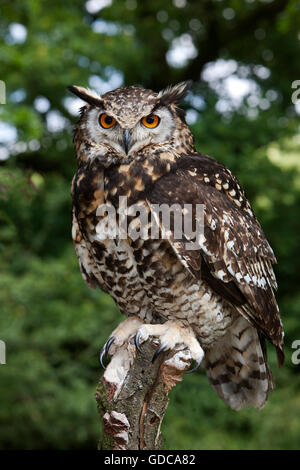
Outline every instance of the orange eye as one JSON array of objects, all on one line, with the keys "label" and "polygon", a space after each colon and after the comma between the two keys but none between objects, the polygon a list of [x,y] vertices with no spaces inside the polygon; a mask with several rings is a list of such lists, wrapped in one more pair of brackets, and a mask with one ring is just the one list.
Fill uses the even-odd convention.
[{"label": "orange eye", "polygon": [[160,120],[159,116],[152,114],[149,115],[143,118],[142,119],[141,121],[144,126],[148,128],[153,128],[157,127],[160,122]]},{"label": "orange eye", "polygon": [[114,126],[117,120],[110,116],[105,113],[102,113],[99,118],[99,122],[102,127],[106,129],[108,129]]}]

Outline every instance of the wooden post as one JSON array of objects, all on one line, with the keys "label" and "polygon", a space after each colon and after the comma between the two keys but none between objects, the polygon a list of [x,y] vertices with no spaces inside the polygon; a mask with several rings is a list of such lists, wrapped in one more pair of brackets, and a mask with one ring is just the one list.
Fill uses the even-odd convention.
[{"label": "wooden post", "polygon": [[157,342],[153,339],[142,344],[143,354],[139,353],[132,342],[122,346],[114,355],[99,382],[96,393],[97,406],[102,420],[102,435],[99,447],[102,450],[155,450],[162,448],[161,424],[169,402],[169,392],[175,386],[177,382],[182,380],[182,374],[191,366],[191,357],[189,351],[183,347],[179,347],[172,351],[160,354],[152,364],[152,358],[158,346]]}]

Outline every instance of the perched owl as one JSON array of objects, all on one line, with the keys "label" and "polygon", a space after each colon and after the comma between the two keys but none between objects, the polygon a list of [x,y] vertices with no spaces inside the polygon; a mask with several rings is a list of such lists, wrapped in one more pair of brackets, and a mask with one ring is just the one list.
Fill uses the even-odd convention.
[{"label": "perched owl", "polygon": [[[182,344],[189,348],[197,368],[202,360],[210,383],[220,397],[232,408],[238,410],[246,406],[263,407],[273,383],[267,361],[265,339],[269,340],[276,348],[279,367],[283,362],[283,330],[278,308],[273,291],[277,287],[272,265],[276,260],[241,186],[231,171],[214,159],[196,151],[193,137],[185,121],[184,112],[177,106],[188,90],[189,82],[183,82],[157,93],[135,86],[120,88],[100,96],[90,90],[75,86],[67,87],[85,102],[74,136],[78,167],[72,183],[73,213],[73,237],[82,275],[89,286],[109,293],[127,319],[118,326],[105,345],[102,354],[110,353],[133,337],[137,348],[151,336],[159,337],[160,345],[157,353]],[[196,204],[202,207],[203,231],[191,248],[191,235],[183,230],[179,236],[175,232],[175,212],[183,214],[188,212],[195,227],[197,220]],[[131,231],[109,233],[105,230],[109,209],[115,210],[115,226],[124,228],[124,215],[120,215],[120,201],[126,202],[125,228],[141,229],[140,236],[130,236]],[[160,212],[152,208],[175,206],[168,228]],[[154,238],[148,234],[154,223],[158,230]],[[141,223],[136,207],[147,216]],[[104,206],[106,211],[98,210]]]}]

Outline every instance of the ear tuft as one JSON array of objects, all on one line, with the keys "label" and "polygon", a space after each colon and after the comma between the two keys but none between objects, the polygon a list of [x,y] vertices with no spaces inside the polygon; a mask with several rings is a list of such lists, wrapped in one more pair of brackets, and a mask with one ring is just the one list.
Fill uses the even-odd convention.
[{"label": "ear tuft", "polygon": [[159,92],[158,97],[162,105],[168,105],[172,103],[177,103],[183,99],[186,95],[190,88],[192,84],[192,80],[181,82],[173,86],[170,86],[163,90]]},{"label": "ear tuft", "polygon": [[69,85],[68,87],[67,85],[67,89],[74,94],[84,101],[94,106],[102,106],[103,102],[102,98],[95,92],[92,90],[88,89],[78,86]]}]

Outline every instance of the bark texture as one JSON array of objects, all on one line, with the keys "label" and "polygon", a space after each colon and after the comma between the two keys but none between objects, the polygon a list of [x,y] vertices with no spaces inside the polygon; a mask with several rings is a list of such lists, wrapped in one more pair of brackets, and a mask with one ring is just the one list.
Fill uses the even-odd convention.
[{"label": "bark texture", "polygon": [[137,352],[135,346],[131,343],[124,345],[115,353],[99,382],[96,393],[97,406],[102,420],[102,435],[99,447],[102,450],[158,450],[162,448],[161,424],[169,402],[169,392],[175,386],[177,382],[182,380],[182,374],[190,367],[191,359],[189,351],[179,347],[172,351],[165,353],[161,353],[152,364],[152,358],[158,346],[154,339],[142,344],[143,354]]}]

